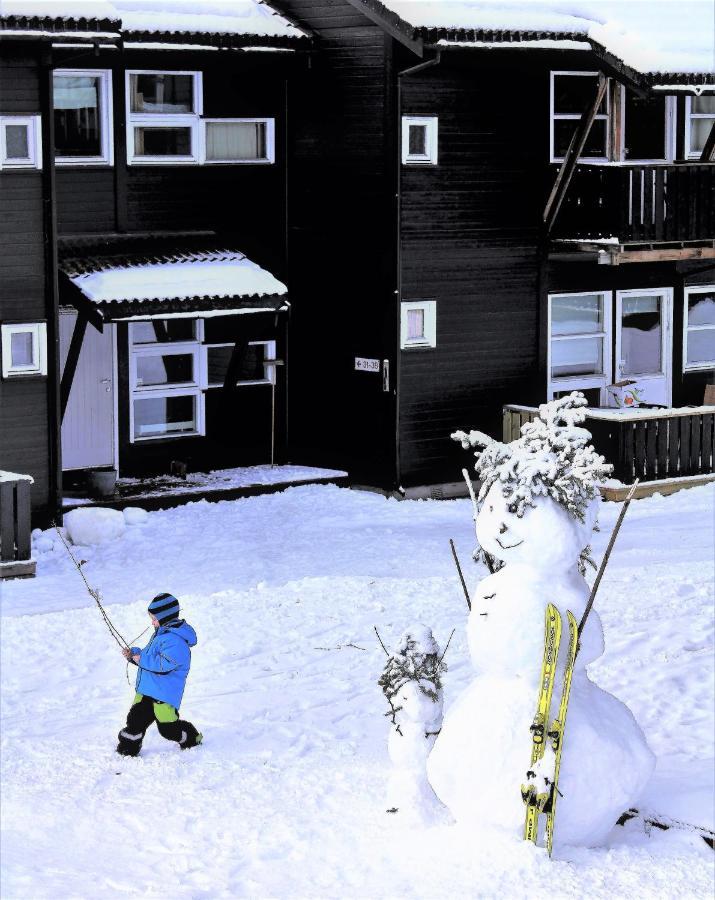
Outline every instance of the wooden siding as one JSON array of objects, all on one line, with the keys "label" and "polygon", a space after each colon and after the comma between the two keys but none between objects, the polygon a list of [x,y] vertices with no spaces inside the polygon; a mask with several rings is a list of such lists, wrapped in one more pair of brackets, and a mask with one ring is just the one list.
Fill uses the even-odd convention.
[{"label": "wooden siding", "polygon": [[39,512],[47,506],[49,494],[48,427],[47,380],[43,378],[21,378],[0,380],[0,469],[31,475],[35,481],[32,487],[32,508]]}]

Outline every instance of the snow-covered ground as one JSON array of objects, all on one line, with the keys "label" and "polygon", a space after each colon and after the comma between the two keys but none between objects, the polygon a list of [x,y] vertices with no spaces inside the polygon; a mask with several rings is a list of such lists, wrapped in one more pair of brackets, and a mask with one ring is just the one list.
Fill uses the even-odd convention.
[{"label": "snow-covered ground", "polygon": [[[159,591],[175,592],[199,637],[182,710],[206,735],[203,747],[183,754],[150,730],[140,759],[123,759],[114,754],[115,739],[133,695],[121,656],[60,543],[38,555],[38,578],[2,583],[1,677],[2,697],[2,897],[6,900],[122,897],[389,898],[564,897],[711,898],[715,855],[700,838],[686,832],[646,832],[636,821],[614,831],[608,848],[574,850],[550,863],[542,850],[488,828],[468,831],[452,825],[406,832],[384,811],[388,758],[384,699],[376,683],[385,659],[372,626],[390,643],[413,621],[428,623],[442,643],[457,629],[447,655],[446,708],[469,681],[471,672],[464,631],[466,608],[447,543],[453,537],[472,584],[481,574],[468,560],[474,542],[469,501],[397,501],[329,486],[305,486],[275,494],[216,504],[201,502],[153,514],[112,543],[77,551],[89,582],[101,589],[116,628],[131,642],[147,625],[146,604]],[[631,705],[660,761],[644,805],[712,828],[714,731],[713,516],[715,493],[711,485],[633,502],[597,599],[606,634],[607,652],[591,669],[593,678]],[[594,553],[599,560],[620,507],[604,503]]]}]

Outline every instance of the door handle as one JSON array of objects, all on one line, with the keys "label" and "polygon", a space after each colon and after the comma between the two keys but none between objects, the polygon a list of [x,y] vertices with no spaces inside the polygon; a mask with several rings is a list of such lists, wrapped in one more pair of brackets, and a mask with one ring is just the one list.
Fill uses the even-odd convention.
[{"label": "door handle", "polygon": [[105,389],[106,393],[111,391],[111,379],[107,378],[102,378],[99,383],[101,384],[108,385]]}]

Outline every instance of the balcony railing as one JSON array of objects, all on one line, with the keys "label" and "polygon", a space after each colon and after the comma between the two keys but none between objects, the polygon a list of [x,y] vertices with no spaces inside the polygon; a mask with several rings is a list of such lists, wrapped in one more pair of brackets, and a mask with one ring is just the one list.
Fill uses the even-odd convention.
[{"label": "balcony railing", "polygon": [[32,480],[29,476],[0,471],[0,579],[16,577],[31,576],[35,574],[35,561],[31,557],[31,488]]},{"label": "balcony railing", "polygon": [[615,236],[622,243],[679,242],[715,239],[715,164],[686,163],[675,165],[636,164],[632,165],[579,165],[575,171],[554,228],[554,237],[583,239]]}]

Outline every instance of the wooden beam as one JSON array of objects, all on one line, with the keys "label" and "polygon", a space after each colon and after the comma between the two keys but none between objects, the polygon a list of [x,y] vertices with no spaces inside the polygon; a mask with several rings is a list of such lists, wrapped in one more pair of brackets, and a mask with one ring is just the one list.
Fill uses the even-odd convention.
[{"label": "wooden beam", "polygon": [[371,21],[381,27],[385,32],[412,51],[421,59],[424,54],[424,42],[422,38],[414,36],[414,29],[404,20],[396,14],[388,9],[378,0],[346,0],[350,5]]},{"label": "wooden beam", "polygon": [[543,214],[546,236],[550,233],[564,199],[577,164],[583,150],[595,117],[605,95],[608,81],[604,73],[599,73],[598,85],[595,98],[590,107],[583,112],[558,173]]},{"label": "wooden beam", "polygon": [[59,279],[61,299],[64,304],[69,304],[75,308],[80,316],[84,316],[91,325],[101,332],[103,332],[104,320],[102,313],[93,302],[88,299],[84,294],[72,281],[65,273],[61,273]]},{"label": "wooden beam", "polygon": [[702,151],[699,162],[706,163],[715,161],[715,120],[713,120],[709,134]]},{"label": "wooden beam", "polygon": [[61,420],[63,421],[76,370],[88,322],[87,318],[78,312],[67,357],[62,375],[60,391],[61,399]]},{"label": "wooden beam", "polygon": [[710,247],[695,247],[630,251],[625,250],[611,254],[612,265],[620,265],[630,263],[673,261],[708,259],[715,259],[715,246]]},{"label": "wooden beam", "polygon": [[589,39],[595,55],[599,58],[600,67],[605,74],[613,77],[624,84],[638,96],[644,98],[648,96],[650,92],[647,86],[643,75],[626,64],[597,41]]}]

